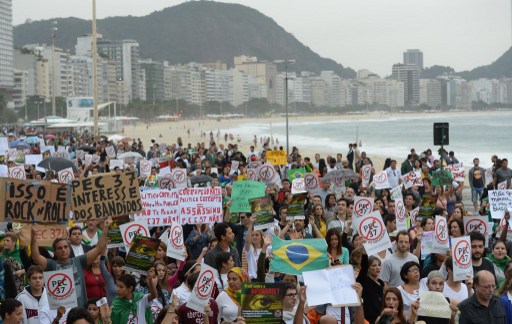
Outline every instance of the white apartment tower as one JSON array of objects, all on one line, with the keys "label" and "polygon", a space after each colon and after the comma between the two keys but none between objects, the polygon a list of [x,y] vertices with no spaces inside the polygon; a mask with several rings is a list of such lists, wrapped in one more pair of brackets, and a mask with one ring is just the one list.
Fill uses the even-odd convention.
[{"label": "white apartment tower", "polygon": [[12,10],[12,0],[0,0],[0,89],[6,89],[14,87],[14,75],[13,42]]}]

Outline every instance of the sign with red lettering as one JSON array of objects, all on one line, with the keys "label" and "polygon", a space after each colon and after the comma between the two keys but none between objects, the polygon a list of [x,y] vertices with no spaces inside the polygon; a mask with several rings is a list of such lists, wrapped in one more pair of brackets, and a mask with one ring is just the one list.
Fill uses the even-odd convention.
[{"label": "sign with red lettering", "polygon": [[179,198],[180,220],[180,225],[189,224],[197,224],[222,222],[222,191],[221,187],[207,188],[185,188],[179,189]]},{"label": "sign with red lettering", "polygon": [[376,254],[381,251],[391,248],[391,242],[388,234],[385,228],[384,223],[380,214],[377,210],[363,216],[359,219],[354,219],[356,227],[359,233],[364,240],[364,247],[368,255],[372,255]]},{"label": "sign with red lettering", "polygon": [[174,222],[179,222],[179,189],[170,189],[170,190],[159,188],[145,187],[141,187],[140,190],[141,201],[143,209],[139,213],[135,214],[135,220],[145,220],[148,227],[165,226],[169,226]]}]

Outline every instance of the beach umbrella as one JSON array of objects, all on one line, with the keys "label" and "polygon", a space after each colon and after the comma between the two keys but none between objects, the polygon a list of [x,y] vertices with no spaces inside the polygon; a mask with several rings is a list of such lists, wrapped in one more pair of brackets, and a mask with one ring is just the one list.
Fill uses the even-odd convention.
[{"label": "beach umbrella", "polygon": [[95,148],[91,146],[83,146],[78,149],[81,150],[82,150],[90,154],[92,154],[96,153],[96,148]]},{"label": "beach umbrella", "polygon": [[36,136],[30,136],[32,137],[28,137],[23,141],[27,144],[39,144],[40,142],[40,138]]},{"label": "beach umbrella", "polygon": [[135,158],[143,159],[144,157],[140,154],[136,152],[127,152],[118,156],[118,159],[122,159]]},{"label": "beach umbrella", "polygon": [[50,139],[54,139],[57,137],[53,134],[47,134],[43,137],[45,138]]},{"label": "beach umbrella", "polygon": [[57,172],[64,169],[71,168],[72,168],[74,173],[78,173],[78,170],[72,161],[63,158],[55,157],[50,157],[41,161],[37,166],[45,169],[55,171]]},{"label": "beach umbrella", "polygon": [[205,175],[201,175],[197,176],[194,176],[190,178],[191,185],[199,184],[204,186],[209,182],[210,184],[213,180],[213,178],[209,176]]},{"label": "beach umbrella", "polygon": [[18,140],[14,141],[13,141],[9,143],[10,148],[14,148],[22,150],[26,148],[30,148],[30,146],[26,143],[22,141]]}]

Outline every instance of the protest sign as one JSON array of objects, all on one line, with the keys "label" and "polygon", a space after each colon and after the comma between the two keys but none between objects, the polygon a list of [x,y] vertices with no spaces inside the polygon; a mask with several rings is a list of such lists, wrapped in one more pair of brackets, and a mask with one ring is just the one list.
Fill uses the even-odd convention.
[{"label": "protest sign", "polygon": [[370,197],[366,197],[356,196],[354,199],[354,205],[353,216],[355,219],[359,219],[364,216],[372,212],[373,210],[374,199]]},{"label": "protest sign", "polygon": [[2,165],[4,164],[0,165],[0,178],[8,177],[8,169],[7,165]]},{"label": "protest sign", "polygon": [[114,171],[116,167],[120,169],[120,170],[124,170],[124,160],[120,159],[111,159],[109,163],[109,165],[110,171]]},{"label": "protest sign", "polygon": [[396,222],[397,230],[401,231],[404,230],[408,230],[407,223],[407,212],[405,208],[404,204],[402,200],[396,200],[395,203],[396,218]]},{"label": "protest sign", "polygon": [[120,231],[125,245],[127,249],[129,249],[136,235],[140,235],[146,237],[150,237],[150,232],[144,221],[135,221],[119,225]]},{"label": "protest sign", "polygon": [[488,191],[489,195],[489,206],[492,218],[497,219],[501,219],[507,210],[512,209],[512,190],[508,189],[509,190],[492,190]]},{"label": "protest sign", "polygon": [[5,190],[4,198],[0,208],[0,219],[5,219],[10,222],[31,223],[52,223],[67,222],[70,212],[70,189],[68,186],[47,181],[23,180],[4,178],[0,180],[1,191]]},{"label": "protest sign", "polygon": [[412,222],[414,223],[415,222],[417,217],[418,217],[420,209],[418,208],[420,207],[417,207],[415,208],[409,212],[409,214],[411,221]]},{"label": "protest sign", "polygon": [[256,220],[253,225],[254,225],[254,230],[261,230],[265,229],[272,228],[274,224],[273,209],[273,203],[269,195],[263,196],[264,197],[250,199],[251,205],[251,210],[252,214],[256,215]]},{"label": "protest sign", "polygon": [[[499,224],[500,230],[498,231],[496,236],[499,237],[501,236],[503,230],[506,228],[507,232],[506,237],[507,240],[512,240],[512,224],[509,220],[509,224],[507,229],[507,221],[505,215],[503,215],[505,216],[501,219]],[[495,223],[491,222],[493,223],[488,224],[488,228],[491,229],[492,229],[492,225]]]},{"label": "protest sign", "polygon": [[31,235],[31,229],[34,229],[36,232],[36,238],[39,246],[52,246],[54,240],[58,238],[62,238],[67,239],[68,237],[67,226],[54,224],[49,225],[29,224],[22,224],[21,228],[20,237],[26,240],[30,241]]},{"label": "protest sign", "polygon": [[180,224],[184,225],[187,224],[194,224],[209,223],[222,222],[222,191],[220,187],[210,188],[207,187],[203,188],[183,188],[179,189]]},{"label": "protest sign", "polygon": [[505,181],[498,183],[497,188],[499,190],[503,190],[507,189],[507,182],[505,179]]},{"label": "protest sign", "polygon": [[37,166],[43,159],[43,158],[42,154],[28,154],[26,155],[25,156],[25,164],[28,165],[32,165]]},{"label": "protest sign", "polygon": [[440,318],[451,319],[452,313],[449,303],[443,294],[444,293],[433,291],[425,291],[421,292],[419,297],[420,301],[419,307],[417,311],[418,316],[423,316],[427,317]]},{"label": "protest sign", "polygon": [[288,214],[287,212],[288,217],[293,217],[293,219],[305,219],[305,213],[304,208],[305,202],[307,195],[307,193],[300,193],[298,194],[294,194],[290,203],[288,206]]},{"label": "protest sign", "polygon": [[140,235],[136,235],[133,241],[126,258],[124,268],[130,271],[139,273],[143,275],[147,275],[147,270],[151,268],[154,264],[157,251],[160,243],[160,239],[145,237]]},{"label": "protest sign", "polygon": [[465,237],[453,238],[451,240],[451,251],[453,258],[453,270],[454,280],[457,281],[465,280],[467,276],[473,277],[473,272],[471,254],[471,245],[469,236],[463,236]]},{"label": "protest sign", "polygon": [[87,167],[88,166],[92,164],[92,155],[90,154],[85,154],[84,159],[84,163]]},{"label": "protest sign", "polygon": [[362,187],[367,187],[369,184],[371,176],[372,170],[372,166],[368,164],[369,165],[363,165],[361,168]]},{"label": "protest sign", "polygon": [[453,178],[453,181],[457,182],[461,182],[464,181],[465,177],[465,172],[464,167],[458,166],[453,165],[446,168],[446,169],[450,170],[451,173]]},{"label": "protest sign", "polygon": [[[259,176],[257,170],[258,169],[251,169],[247,168],[247,170],[248,180],[252,181],[256,181],[259,180]],[[213,171],[212,172],[213,174]]]},{"label": "protest sign", "polygon": [[277,179],[275,178],[279,178],[279,176],[272,165],[268,163],[265,163],[258,168],[258,177],[259,179],[267,184],[271,184],[275,183]]},{"label": "protest sign", "polygon": [[169,189],[171,190],[148,187],[140,187],[140,193],[142,208],[140,212],[135,214],[135,220],[145,221],[148,227],[167,226],[174,222],[179,222],[179,189]]},{"label": "protest sign", "polygon": [[160,189],[171,189],[176,188],[174,181],[171,174],[166,174],[168,175],[162,176],[158,175],[158,185]]},{"label": "protest sign", "polygon": [[390,193],[391,199],[396,201],[399,200],[403,200],[402,191],[402,185],[398,185],[400,186],[395,187],[390,190]]},{"label": "protest sign", "polygon": [[95,154],[93,155],[92,155],[91,159],[91,163],[94,164],[98,164],[100,161],[100,156],[96,154]]},{"label": "protest sign", "polygon": [[432,186],[440,186],[451,185],[453,184],[453,180],[452,173],[448,170],[438,170],[440,171],[433,172]]},{"label": "protest sign", "polygon": [[158,170],[158,175],[160,176],[171,175],[171,170],[170,166],[166,165],[168,166],[160,167]]},{"label": "protest sign", "polygon": [[140,161],[140,166],[139,164],[140,170],[140,175],[143,177],[147,177],[151,174],[151,170],[152,162],[150,161],[142,160],[144,161]]},{"label": "protest sign", "polygon": [[305,182],[304,178],[300,178],[298,179],[294,179],[292,183],[291,192],[292,194],[296,194],[306,192],[305,183]]},{"label": "protest sign", "polygon": [[249,200],[253,198],[261,197],[265,195],[266,184],[262,182],[252,181],[236,181],[232,183],[232,189],[231,198],[232,202],[230,208],[230,213],[251,212],[251,206]]},{"label": "protest sign", "polygon": [[483,234],[483,235],[487,235],[492,232],[492,228],[491,226],[491,231],[489,230],[488,225],[488,217],[486,216],[466,216],[464,217],[463,217],[465,233],[469,234],[473,231],[477,231]]},{"label": "protest sign", "polygon": [[368,255],[374,255],[381,251],[391,248],[391,244],[388,233],[384,225],[384,223],[380,214],[377,210],[368,214],[357,220],[356,224],[356,228],[363,239],[365,240],[364,247]]},{"label": "protest sign", "polygon": [[118,216],[112,217],[112,222],[107,232],[108,241],[107,248],[113,248],[125,246],[122,233],[120,227],[121,225],[129,223],[130,219],[128,215]]},{"label": "protest sign", "polygon": [[352,286],[355,282],[355,279],[353,267],[349,265],[344,265],[328,269],[303,272],[304,283],[307,285],[306,295],[309,306],[313,306],[326,304],[330,304],[338,306],[356,306],[360,305],[360,299],[356,291]]},{"label": "protest sign", "polygon": [[319,178],[317,173],[307,173],[304,177],[305,187],[308,192],[312,192],[317,190],[320,186],[319,185]]},{"label": "protest sign", "polygon": [[204,314],[204,307],[208,304],[215,285],[215,274],[217,270],[203,263],[201,266],[201,270],[197,280],[193,288],[189,298],[186,304],[187,307],[196,311]]},{"label": "protest sign", "polygon": [[26,179],[26,175],[25,170],[23,166],[17,166],[9,168],[9,178],[18,179]]},{"label": "protest sign", "polygon": [[182,169],[178,168],[172,170],[171,175],[175,185],[175,188],[186,188],[187,186],[187,174],[186,169]]},{"label": "protest sign", "polygon": [[71,168],[68,168],[58,171],[58,182],[62,184],[66,184],[74,180],[74,176],[73,169]]},{"label": "protest sign", "polygon": [[232,160],[231,163],[230,173],[229,174],[231,175],[237,172],[238,172],[238,170],[240,162],[236,160]]},{"label": "protest sign", "polygon": [[444,254],[450,247],[447,222],[446,218],[443,216],[435,216],[435,229],[434,233],[435,233],[432,245],[432,253]]},{"label": "protest sign", "polygon": [[417,177],[416,173],[413,171],[411,171],[401,177],[403,185],[405,186],[405,189],[409,189],[410,188],[415,184]]},{"label": "protest sign", "polygon": [[[247,324],[260,323],[280,324],[282,323],[284,287],[278,283],[257,283],[247,282],[242,284],[240,296],[241,314]],[[265,300],[265,302],[260,302],[261,300]]]},{"label": "protest sign", "polygon": [[437,201],[437,197],[433,195],[423,195],[423,196],[420,202],[418,214],[421,218],[427,217],[431,217],[433,215],[434,211]]},{"label": "protest sign", "polygon": [[387,173],[384,171],[377,173],[373,178],[373,179],[374,188],[377,190],[386,189],[390,187],[389,184]]},{"label": "protest sign", "polygon": [[167,250],[166,255],[177,260],[184,261],[186,256],[185,240],[184,239],[182,226],[177,223],[173,223],[170,228],[167,244]]},{"label": "protest sign", "polygon": [[6,137],[0,137],[0,155],[5,155],[9,148],[8,138]]},{"label": "protest sign", "polygon": [[425,260],[432,252],[432,247],[434,236],[434,231],[424,231],[420,234],[422,235],[421,244],[421,260]]},{"label": "protest sign", "polygon": [[273,165],[286,165],[287,163],[286,151],[277,150],[275,151],[267,151],[266,154],[267,158],[267,162],[272,164]]},{"label": "protest sign", "polygon": [[105,151],[108,157],[112,159],[116,157],[116,155],[115,148],[112,146],[107,146],[106,148],[105,146]]},{"label": "protest sign", "polygon": [[51,310],[57,310],[61,305],[68,309],[78,306],[75,285],[73,270],[72,268],[44,272],[44,279],[49,305]]},{"label": "protest sign", "polygon": [[105,218],[109,216],[118,216],[136,213],[142,209],[138,181],[133,171],[123,173],[114,173],[100,174],[85,178],[77,179],[72,181],[73,192],[72,196],[74,211],[74,216],[76,221],[83,221],[93,219]]}]

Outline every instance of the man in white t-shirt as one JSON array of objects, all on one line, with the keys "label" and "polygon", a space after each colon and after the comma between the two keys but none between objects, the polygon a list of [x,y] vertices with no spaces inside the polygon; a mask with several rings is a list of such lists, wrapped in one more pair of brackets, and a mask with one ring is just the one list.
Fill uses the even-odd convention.
[{"label": "man in white t-shirt", "polygon": [[390,165],[385,171],[387,175],[388,181],[390,188],[394,188],[401,184],[401,173],[400,169],[397,168],[397,161],[395,160],[391,160],[391,164]]},{"label": "man in white t-shirt", "polygon": [[397,249],[395,253],[386,256],[382,263],[382,269],[379,278],[385,282],[386,288],[391,287],[397,287],[404,283],[403,282],[400,276],[400,271],[402,267],[405,263],[409,261],[413,261],[419,263],[418,258],[413,254],[409,252],[410,248],[410,239],[409,234],[405,231],[401,231],[397,233],[396,238]]}]

